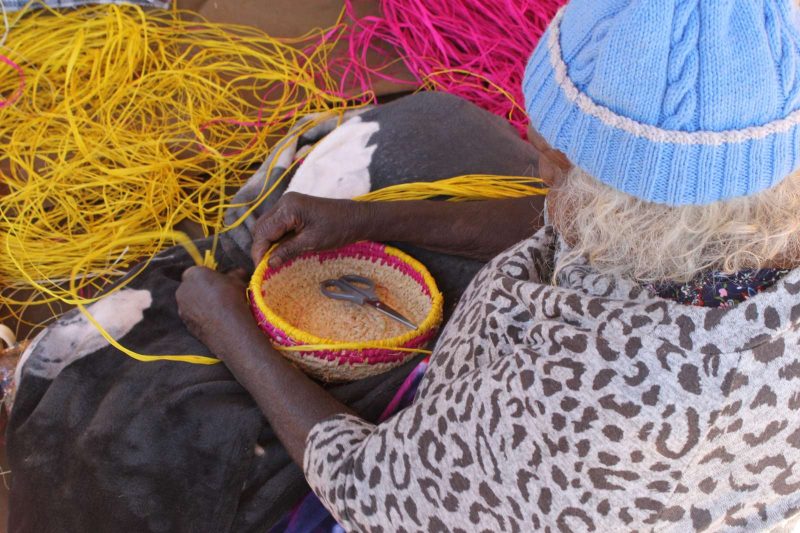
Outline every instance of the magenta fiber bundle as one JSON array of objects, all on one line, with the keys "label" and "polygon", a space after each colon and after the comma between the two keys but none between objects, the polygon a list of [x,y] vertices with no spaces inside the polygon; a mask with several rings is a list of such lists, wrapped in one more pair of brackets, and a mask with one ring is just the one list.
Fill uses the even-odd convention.
[{"label": "magenta fiber bundle", "polygon": [[382,17],[359,17],[355,15],[357,2],[365,0],[346,0],[348,12],[354,23],[348,37],[350,65],[347,69],[347,83],[355,83],[365,89],[371,88],[369,76],[401,83],[410,83],[390,74],[390,55],[387,51],[387,44],[403,57],[406,67],[417,80],[413,84],[424,83],[439,90],[460,96],[494,113],[507,118],[523,135],[527,124],[521,88],[522,79],[526,62],[547,25],[558,9],[567,0],[381,0]]}]

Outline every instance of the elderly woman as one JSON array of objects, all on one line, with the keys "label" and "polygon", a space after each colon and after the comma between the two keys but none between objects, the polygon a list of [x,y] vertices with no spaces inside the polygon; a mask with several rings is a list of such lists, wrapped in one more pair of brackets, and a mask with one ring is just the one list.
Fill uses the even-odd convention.
[{"label": "elderly woman", "polygon": [[[546,155],[540,170],[553,186],[547,201],[548,224],[492,260],[475,278],[437,344],[428,373],[413,405],[385,423],[373,425],[359,418],[278,355],[252,321],[237,280],[197,268],[186,271],[177,302],[188,325],[249,390],[322,501],[348,530],[523,531],[537,530],[766,530],[793,518],[800,506],[800,424],[794,414],[800,406],[800,321],[800,223],[798,167],[800,126],[800,30],[793,2],[673,2],[573,0],[554,21],[530,61],[525,83],[528,111]],[[466,205],[431,211],[424,204],[362,205],[292,196],[259,222],[254,253],[257,260],[268,245],[292,233],[277,257],[363,238],[408,241],[430,248],[466,247],[487,257],[521,235],[535,221],[497,214],[506,223],[487,230],[477,208]]]},{"label": "elderly woman", "polygon": [[[652,2],[645,0],[573,0],[554,20],[531,59],[524,86],[536,150],[515,147],[552,186],[545,207],[535,198],[454,205],[422,202],[369,204],[288,194],[254,226],[253,261],[278,242],[272,261],[283,261],[303,250],[333,247],[360,239],[389,240],[490,261],[474,278],[440,337],[414,404],[378,425],[294,368],[274,350],[249,313],[240,277],[197,268],[186,269],[176,296],[182,319],[206,348],[220,358],[253,399],[320,499],[346,529],[354,531],[476,531],[763,530],[789,524],[800,508],[800,425],[792,415],[800,406],[800,300],[800,201],[797,171],[800,166],[800,36],[793,1]],[[19,530],[104,529],[123,523],[131,530],[243,530],[230,509],[253,515],[263,467],[241,476],[260,457],[250,451],[259,422],[220,369],[137,365],[108,348],[99,349],[74,316],[37,341],[25,369],[11,423],[12,503],[36,502],[11,520]],[[128,345],[158,349],[184,338],[161,324],[174,307],[172,292],[181,270],[162,256],[162,275],[148,291],[122,291],[159,344],[142,345],[142,322],[114,330]],[[439,141],[461,161],[478,151],[470,140],[501,138],[486,120],[466,137]],[[79,331],[96,352],[67,360],[57,357],[58,340],[75,339]],[[100,313],[111,322],[122,307],[118,292]],[[341,128],[373,132],[366,113]],[[91,509],[66,506],[77,494],[94,502]],[[36,528],[49,512],[59,519]],[[413,154],[424,163],[426,143]]]}]

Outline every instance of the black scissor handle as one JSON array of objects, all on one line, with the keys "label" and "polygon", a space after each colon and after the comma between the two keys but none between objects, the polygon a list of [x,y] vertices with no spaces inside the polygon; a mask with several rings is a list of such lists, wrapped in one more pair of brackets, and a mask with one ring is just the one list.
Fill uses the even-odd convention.
[{"label": "black scissor handle", "polygon": [[323,281],[320,285],[321,292],[327,297],[332,299],[352,302],[361,305],[368,301],[376,299],[374,290],[375,284],[369,279],[353,275],[347,275],[336,279],[331,279]]},{"label": "black scissor handle", "polygon": [[355,288],[372,294],[374,297],[375,283],[371,279],[356,275],[345,275],[339,278],[339,280],[344,281],[350,284],[355,286]]}]

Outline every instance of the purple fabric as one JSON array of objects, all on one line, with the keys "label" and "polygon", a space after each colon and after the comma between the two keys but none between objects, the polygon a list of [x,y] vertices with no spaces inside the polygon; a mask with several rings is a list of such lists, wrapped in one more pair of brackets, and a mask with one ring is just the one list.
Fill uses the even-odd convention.
[{"label": "purple fabric", "polygon": [[[96,4],[131,4],[157,8],[167,8],[170,4],[170,0],[129,0],[125,1],[115,0],[39,0],[41,1],[32,3],[30,7],[34,9],[39,8],[44,4],[52,8],[70,8]],[[8,12],[16,11],[25,7],[29,2],[29,0],[6,0],[2,3]]]},{"label": "purple fabric", "polygon": [[706,307],[731,307],[746,300],[771,286],[789,271],[781,269],[763,269],[761,270],[746,270],[730,275],[717,272],[710,272],[684,284],[666,282],[666,283],[648,285],[647,288],[653,295],[672,300],[682,304]]}]

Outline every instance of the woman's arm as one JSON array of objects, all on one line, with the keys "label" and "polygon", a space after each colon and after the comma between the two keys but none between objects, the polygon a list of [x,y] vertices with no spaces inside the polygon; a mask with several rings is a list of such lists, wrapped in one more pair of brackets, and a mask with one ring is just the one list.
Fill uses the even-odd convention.
[{"label": "woman's arm", "polygon": [[273,253],[271,262],[275,266],[304,251],[334,248],[362,240],[403,242],[436,251],[475,259],[488,260],[517,242],[531,235],[543,224],[544,196],[538,196],[510,199],[453,203],[436,201],[361,202],[319,198],[288,192],[273,209],[259,220],[253,234],[253,260],[257,263],[272,244],[281,241]]},{"label": "woman's arm", "polygon": [[[424,397],[386,422],[376,426],[360,418],[275,352],[255,323],[243,297],[244,282],[200,267],[187,270],[177,296],[180,313],[192,332],[224,361],[239,382],[248,390],[294,461],[303,467],[307,480],[321,500],[343,526],[352,531],[370,530],[391,521],[397,530],[434,530],[438,520],[465,530],[472,530],[477,519],[498,531],[497,516],[511,516],[513,510],[506,502],[519,490],[516,472],[531,462],[532,445],[518,446],[513,443],[521,431],[527,431],[536,444],[537,420],[527,416],[520,400],[533,394],[523,376],[534,374],[529,356],[500,358],[482,370],[474,370],[458,376],[434,396]],[[438,499],[419,491],[442,489],[439,499],[452,492],[451,503],[462,504],[487,500],[485,508],[443,509],[430,503]],[[399,504],[404,511],[398,514],[392,510]]]},{"label": "woman's arm", "polygon": [[453,203],[432,201],[371,202],[369,206],[374,222],[368,232],[367,240],[404,242],[435,251],[481,260],[489,260],[516,243],[532,235],[543,223],[542,217],[544,196],[533,196],[524,198]]},{"label": "woman's arm", "polygon": [[192,267],[184,272],[183,281],[176,294],[180,315],[192,334],[200,340],[225,363],[234,376],[250,393],[284,445],[291,457],[297,464],[302,465],[307,435],[316,424],[337,414],[352,414],[353,412],[291,364],[274,349],[253,318],[244,296],[246,287],[241,272],[224,275],[203,267]]},{"label": "woman's arm", "polygon": [[[295,193],[286,193],[272,210],[260,218],[254,231],[252,253],[254,262],[258,263],[272,245],[279,242],[271,257],[273,267],[304,251],[335,248],[361,240],[402,242],[444,253],[488,261],[505,249],[529,236],[543,225],[544,195],[521,198],[454,203],[435,201],[363,202],[318,198]],[[547,186],[552,186],[557,178],[568,173],[572,166],[564,154],[554,149],[533,129],[529,129],[528,135],[537,152],[536,173]]]},{"label": "woman's arm", "polygon": [[[454,486],[464,501],[478,501],[485,481],[507,473],[505,469],[523,467],[530,458],[530,447],[510,448],[510,436],[519,434],[514,422],[534,434],[536,425],[531,419],[503,416],[498,412],[525,395],[519,365],[529,364],[530,357],[504,357],[482,371],[473,371],[457,377],[434,397],[426,397],[379,426],[365,422],[277,353],[254,322],[243,296],[244,282],[233,276],[220,274],[200,266],[185,271],[184,280],[176,295],[180,313],[192,333],[221,358],[239,382],[248,390],[294,461],[302,466],[312,488],[341,524],[349,530],[369,530],[394,519],[396,528],[433,530],[436,522],[446,516],[447,524],[469,530],[476,511],[451,514],[427,503],[430,497],[418,499],[421,489]],[[490,510],[503,516],[513,511],[505,506],[506,496],[519,489],[510,477],[506,485],[493,483],[498,501]],[[479,518],[497,528],[490,513]],[[389,517],[398,503],[406,512]],[[459,476],[451,477],[454,465]],[[453,409],[444,410],[449,401]],[[466,394],[463,403],[456,399]]]}]

